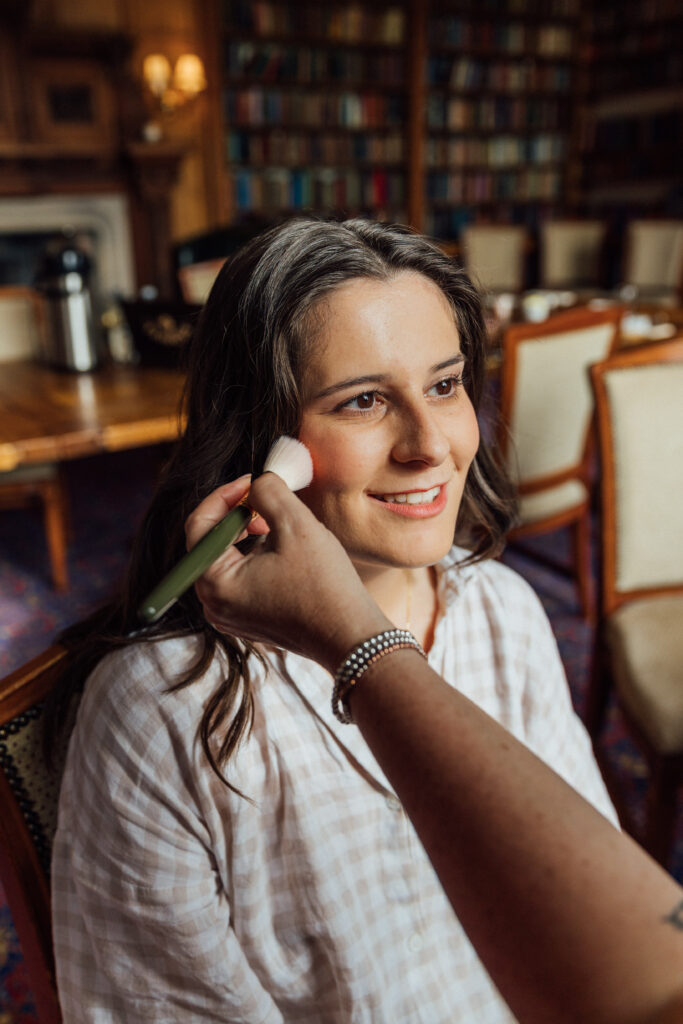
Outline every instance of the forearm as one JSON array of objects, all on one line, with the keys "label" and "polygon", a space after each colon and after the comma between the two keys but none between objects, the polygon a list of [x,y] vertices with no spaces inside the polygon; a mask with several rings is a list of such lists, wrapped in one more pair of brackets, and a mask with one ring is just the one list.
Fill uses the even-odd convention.
[{"label": "forearm", "polygon": [[458,916],[506,1000],[522,1022],[586,1021],[625,1024],[646,1021],[683,989],[683,930],[677,930],[671,914],[683,899],[680,888],[643,853],[498,724],[437,676],[415,652],[403,651],[382,660],[367,672],[350,699],[354,718],[414,824]]}]

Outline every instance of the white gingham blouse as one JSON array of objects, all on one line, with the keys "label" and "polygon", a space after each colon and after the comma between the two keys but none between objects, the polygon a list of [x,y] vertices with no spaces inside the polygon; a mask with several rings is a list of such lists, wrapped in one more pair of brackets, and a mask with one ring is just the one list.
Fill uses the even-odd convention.
[{"label": "white gingham blouse", "polygon": [[[229,778],[249,799],[234,795],[209,769],[195,734],[202,707],[221,674],[217,661],[203,679],[173,694],[166,691],[193,651],[194,640],[179,639],[132,646],[103,660],[89,679],[70,746],[53,857],[53,912],[58,981],[65,1024],[169,1024],[207,1021],[255,1024],[310,1022],[317,1024],[500,1024],[513,1020],[465,936],[400,805],[356,728],[339,724],[330,711],[331,678],[318,666],[298,656],[271,654],[272,672],[256,671],[254,731],[228,766]],[[431,666],[512,731],[615,822],[585,731],[574,714],[553,635],[536,595],[517,575],[496,561],[458,570],[455,549],[439,569],[441,614],[429,659]]]}]

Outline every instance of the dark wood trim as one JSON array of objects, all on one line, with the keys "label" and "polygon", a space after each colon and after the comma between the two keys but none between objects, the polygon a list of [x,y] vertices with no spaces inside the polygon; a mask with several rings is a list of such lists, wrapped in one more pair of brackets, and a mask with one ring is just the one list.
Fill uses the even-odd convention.
[{"label": "dark wood trim", "polygon": [[55,644],[0,681],[0,724],[5,724],[19,714],[29,709],[44,699],[50,691],[63,667],[62,663],[68,652],[62,645]]},{"label": "dark wood trim", "polygon": [[536,522],[519,525],[510,530],[508,535],[510,539],[524,538],[549,532],[569,526],[579,520],[589,508],[589,500],[560,513],[546,517]]}]

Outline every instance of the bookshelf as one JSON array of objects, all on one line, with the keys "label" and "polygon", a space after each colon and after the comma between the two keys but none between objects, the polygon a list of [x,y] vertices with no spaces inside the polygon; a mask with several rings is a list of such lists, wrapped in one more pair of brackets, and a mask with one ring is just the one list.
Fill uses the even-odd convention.
[{"label": "bookshelf", "polygon": [[582,133],[583,191],[589,204],[604,209],[621,204],[654,212],[665,209],[669,197],[680,185],[680,139],[683,132],[683,11],[678,0],[607,0],[588,12],[585,40],[587,83],[585,99],[585,121]]},{"label": "bookshelf", "polygon": [[428,16],[426,64],[427,96],[425,111],[425,230],[445,240],[455,239],[469,220],[523,223],[533,227],[540,210],[546,213],[566,207],[569,177],[575,152],[573,97],[578,49],[579,0],[487,0],[432,0]]},{"label": "bookshelf", "polygon": [[227,207],[235,220],[253,211],[270,218],[307,210],[408,219],[407,126],[409,97],[407,4],[400,2],[347,3],[331,0],[295,2],[284,0],[224,0],[220,8],[219,27],[223,152],[227,184]]},{"label": "bookshelf", "polygon": [[405,220],[445,241],[456,241],[467,222],[521,223],[533,231],[545,217],[596,211],[585,199],[600,190],[617,193],[621,180],[648,188],[679,163],[674,153],[681,130],[681,18],[678,0],[562,0],[364,0],[211,0],[210,46],[215,56],[213,79],[220,84],[215,101],[213,172],[216,219],[224,223],[254,214],[267,219],[309,209],[320,213],[361,214]]}]

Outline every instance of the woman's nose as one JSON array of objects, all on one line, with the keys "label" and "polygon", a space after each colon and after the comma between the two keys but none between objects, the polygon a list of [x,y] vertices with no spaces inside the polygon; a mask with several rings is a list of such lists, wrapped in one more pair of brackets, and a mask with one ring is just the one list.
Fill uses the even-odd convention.
[{"label": "woman's nose", "polygon": [[403,463],[414,461],[428,465],[437,466],[444,462],[450,450],[449,442],[440,425],[438,414],[427,407],[423,406],[418,408],[403,409],[397,418],[397,435],[393,449],[393,455],[396,460]]}]

